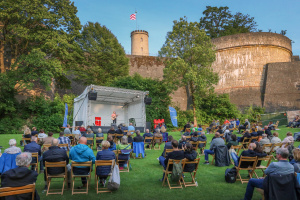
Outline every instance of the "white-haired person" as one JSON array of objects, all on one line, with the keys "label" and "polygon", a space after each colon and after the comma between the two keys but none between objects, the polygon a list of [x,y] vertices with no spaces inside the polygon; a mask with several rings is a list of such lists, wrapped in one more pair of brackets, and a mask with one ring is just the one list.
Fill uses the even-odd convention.
[{"label": "white-haired person", "polygon": [[[18,167],[9,170],[5,172],[1,175],[1,186],[4,187],[19,187],[35,183],[39,174],[36,171],[28,169],[32,160],[32,158],[31,153],[25,152],[20,154],[16,157],[16,164]],[[27,193],[25,194],[15,195],[8,199],[32,199],[31,195],[33,195],[31,193]],[[36,200],[40,199],[38,194],[36,190],[34,199]]]},{"label": "white-haired person", "polygon": [[5,149],[4,153],[11,154],[15,154],[20,153],[22,152],[20,148],[18,147],[16,147],[16,140],[14,139],[10,139],[9,142],[10,147],[6,149]]}]

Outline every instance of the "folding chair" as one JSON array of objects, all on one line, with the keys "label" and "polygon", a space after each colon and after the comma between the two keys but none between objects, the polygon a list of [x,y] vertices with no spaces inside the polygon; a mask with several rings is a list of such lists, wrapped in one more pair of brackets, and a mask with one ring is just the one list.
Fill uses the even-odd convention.
[{"label": "folding chair", "polygon": [[271,143],[269,144],[264,144],[263,147],[262,147],[264,152],[268,154],[270,153],[272,145],[274,144]]},{"label": "folding chair", "polygon": [[110,133],[106,136],[112,136],[113,140],[115,139],[115,132],[114,134]]},{"label": "folding chair", "polygon": [[[254,171],[256,170],[259,169],[263,172],[263,177],[264,177],[266,176],[264,172],[265,168],[266,170],[267,168],[270,164],[272,159],[272,156],[267,156],[265,157],[257,158],[257,163],[255,167],[255,168],[256,169],[253,171],[255,175],[258,179],[258,176],[256,172]],[[257,165],[260,160],[262,162],[263,161],[267,162],[265,166],[261,164],[262,165],[258,166]]]},{"label": "folding chair", "polygon": [[103,142],[104,138],[105,137],[97,137],[95,138],[96,142],[97,152],[98,151],[98,147],[101,146],[101,142],[97,142],[98,141],[102,140]]},{"label": "folding chair", "polygon": [[[108,190],[108,188],[104,186],[103,188],[99,188],[99,181],[100,179],[96,172],[97,171],[97,167],[104,166],[110,166],[114,167],[115,163],[115,160],[96,160],[95,163],[95,183],[97,195],[99,193],[103,193],[110,192],[110,193],[113,191]],[[109,177],[111,174],[110,172]]]},{"label": "folding chair", "polygon": [[19,187],[4,187],[0,188],[0,197],[4,197],[9,196],[21,194],[32,193],[32,198],[30,199],[34,200],[35,192],[35,183],[34,183],[32,184],[31,184]]},{"label": "folding chair", "polygon": [[22,141],[23,139],[23,144],[24,146],[29,143],[31,142],[31,138],[24,138],[23,136]]},{"label": "folding chair", "polygon": [[[153,141],[153,137],[145,137],[144,141],[145,149],[146,150],[151,150],[151,148]],[[148,149],[147,147],[148,145]]]},{"label": "folding chair", "polygon": [[[117,163],[116,163],[119,167],[119,172],[129,172],[130,166],[130,159],[126,160],[124,160],[120,159],[120,155],[122,154],[121,150],[117,150],[116,152],[114,151],[117,157]],[[127,169],[123,168],[125,169],[120,169],[120,165],[118,164],[122,163],[123,161],[124,163],[127,162]],[[132,155],[132,150],[129,154],[125,154],[123,155],[128,155],[128,157],[129,159]]]},{"label": "folding chair", "polygon": [[92,143],[91,144],[87,144],[90,145],[90,148],[93,149],[94,142],[94,138],[89,138],[87,137],[87,143],[90,143],[88,141],[92,141]]},{"label": "folding chair", "polygon": [[[91,177],[92,163],[92,161],[84,162],[80,162],[82,163],[72,161],[71,166],[71,170],[72,186],[72,195],[75,194],[88,194],[88,191],[89,181]],[[80,189],[76,189],[76,192],[74,188],[75,184],[75,179],[78,178],[83,178],[81,177],[86,177],[87,179],[87,184],[86,189]],[[88,174],[86,175],[74,175],[74,167],[90,167],[90,170]],[[85,192],[83,191],[85,190]]]},{"label": "folding chair", "polygon": [[51,144],[43,144],[42,151],[43,152],[47,151],[49,148],[50,146],[51,148]]},{"label": "folding chair", "polygon": [[[45,165],[45,169],[47,185],[47,191],[46,196],[48,196],[48,194],[59,194],[63,195],[64,188],[65,184],[66,181],[67,183],[67,172],[66,161],[54,162],[47,162],[46,160]],[[51,183],[52,179],[56,179],[54,178],[63,178],[63,185],[61,191],[60,190],[61,189],[52,189],[52,193],[50,190]],[[54,175],[48,174],[48,168],[64,168],[64,173]],[[54,192],[56,191],[60,191],[61,192]],[[58,182],[62,182],[60,181],[55,181]]]},{"label": "folding chair", "polygon": [[30,166],[34,166],[34,170],[38,173],[39,173],[39,167],[38,169],[39,162],[38,157],[38,153],[37,152],[35,153],[31,153],[32,157],[32,158],[36,158],[36,163],[30,163]]},{"label": "folding chair", "polygon": [[185,172],[184,168],[183,171],[183,176],[186,173],[190,173],[192,179],[191,182],[185,182],[183,177],[182,179],[183,183],[183,184],[185,187],[192,186],[196,186],[197,188],[198,184],[195,180],[196,174],[198,169],[200,158],[198,158],[193,161],[190,161],[186,159],[185,160],[185,166],[190,164],[194,164],[195,165],[195,169],[191,172]]},{"label": "folding chair", "polygon": [[[238,177],[235,179],[241,181],[242,185],[244,183],[248,183],[248,182],[252,176],[257,163],[257,157],[248,157],[240,156],[239,164],[237,168],[235,165],[236,171],[237,169],[237,174],[236,176]],[[249,174],[250,178],[244,179],[241,177],[240,171],[243,171],[241,170],[246,170]],[[241,167],[241,163],[244,162],[248,162],[249,164],[247,168],[245,168]],[[238,178],[239,176],[239,180]]]},{"label": "folding chair", "polygon": [[[156,150],[160,150],[160,146],[162,142],[162,139],[164,138],[160,137],[154,137],[153,140],[153,149]],[[154,147],[157,145],[155,144],[158,144],[158,148]]]},{"label": "folding chair", "polygon": [[198,148],[198,143],[200,142],[196,141],[198,142],[193,141],[189,141],[190,144],[192,144],[194,150],[197,152]]},{"label": "folding chair", "polygon": [[248,149],[248,145],[249,145],[251,141],[250,142],[250,138],[245,137],[242,142],[241,145],[242,143],[242,149]]},{"label": "folding chair", "polygon": [[62,149],[67,149],[66,152],[69,157],[69,150],[70,152],[69,145],[70,144],[58,144],[58,147],[62,148],[60,147],[67,147]]},{"label": "folding chair", "polygon": [[[275,156],[273,154],[274,152],[275,154],[277,149],[282,147],[282,143],[276,143],[275,145],[274,143],[269,153],[267,154],[271,156],[273,156],[271,157],[275,160],[277,160]],[[279,148],[276,148],[277,147]]]},{"label": "folding chair", "polygon": [[[198,141],[198,146],[200,144],[204,144],[204,146],[200,148],[199,149],[202,155],[203,153],[204,155],[204,150],[206,146],[206,141]],[[199,154],[200,154],[200,153],[199,152]]]},{"label": "folding chair", "polygon": [[177,160],[169,159],[168,162],[167,166],[165,170],[163,170],[164,174],[165,174],[164,177],[162,184],[162,186],[165,186],[165,182],[167,181],[169,188],[170,189],[177,188],[181,188],[182,190],[182,185],[181,180],[183,179],[182,175],[181,177],[177,183],[178,184],[171,184],[169,180],[169,175],[172,174],[172,170],[170,170],[170,166],[174,164],[174,163],[178,163],[181,162],[182,168],[183,169],[184,169],[185,163],[185,159],[181,160]]},{"label": "folding chair", "polygon": [[192,136],[186,136],[186,140],[189,141],[190,141],[190,140]]},{"label": "folding chair", "polygon": [[69,138],[71,142],[72,147],[74,144],[75,146],[75,136],[74,135],[76,134],[65,134],[65,136]]},{"label": "folding chair", "polygon": [[265,200],[264,195],[264,190],[259,188],[256,188],[256,191],[259,192],[262,198],[262,200]]},{"label": "folding chair", "polygon": [[[242,145],[233,145],[232,144],[231,149],[234,149],[235,150],[237,155],[239,155],[239,152],[242,147]],[[231,164],[235,165],[234,164],[233,159],[232,161],[231,159]]]},{"label": "folding chair", "polygon": [[114,142],[117,144],[119,140],[120,141],[122,139],[117,137],[123,137],[125,135],[121,134],[115,134]]},{"label": "folding chair", "polygon": [[259,136],[252,136],[250,140],[250,142],[254,140],[258,141]]},{"label": "folding chair", "polygon": [[168,153],[173,152],[173,149],[165,149],[164,156],[165,157],[166,157]]}]

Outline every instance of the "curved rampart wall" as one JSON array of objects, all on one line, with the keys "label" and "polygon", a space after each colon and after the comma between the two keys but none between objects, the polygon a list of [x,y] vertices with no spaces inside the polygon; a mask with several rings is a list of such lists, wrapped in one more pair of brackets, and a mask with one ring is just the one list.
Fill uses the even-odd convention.
[{"label": "curved rampart wall", "polygon": [[215,72],[218,72],[220,80],[215,89],[217,93],[229,93],[231,102],[236,104],[240,107],[243,107],[251,105],[263,106],[263,102],[262,98],[264,79],[264,68],[267,63],[290,62],[292,55],[291,40],[283,35],[272,33],[266,33],[259,32],[255,33],[247,33],[221,37],[211,40],[216,47],[216,60],[212,66]]}]

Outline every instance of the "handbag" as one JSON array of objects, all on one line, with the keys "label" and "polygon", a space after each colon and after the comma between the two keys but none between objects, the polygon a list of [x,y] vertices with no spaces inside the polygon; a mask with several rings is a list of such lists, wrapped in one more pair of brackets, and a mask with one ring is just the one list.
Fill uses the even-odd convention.
[{"label": "handbag", "polygon": [[118,165],[114,165],[114,167],[112,164],[111,170],[112,170],[110,178],[108,182],[107,188],[109,189],[107,190],[113,191],[118,190],[120,186],[120,176],[119,169]]}]

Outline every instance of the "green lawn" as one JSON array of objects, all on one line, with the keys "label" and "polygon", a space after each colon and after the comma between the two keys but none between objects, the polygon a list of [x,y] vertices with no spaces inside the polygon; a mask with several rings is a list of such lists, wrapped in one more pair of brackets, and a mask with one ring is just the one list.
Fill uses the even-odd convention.
[{"label": "green lawn", "polygon": [[[225,183],[224,174],[226,167],[217,167],[210,165],[204,165],[204,156],[200,156],[201,160],[196,178],[198,183],[198,187],[189,187],[181,189],[173,189],[171,190],[167,187],[163,187],[159,179],[162,178],[162,168],[159,164],[156,158],[158,158],[162,152],[162,150],[146,150],[147,156],[143,159],[131,159],[132,170],[128,173],[121,173],[121,187],[117,192],[109,193],[95,194],[94,170],[92,173],[92,180],[89,189],[89,198],[116,199],[124,200],[127,199],[184,199],[216,199],[233,200],[242,199],[247,185],[239,182],[232,184]],[[66,199],[82,199],[86,197],[84,194],[71,196],[71,190],[66,190],[63,196],[57,195],[52,195],[46,196],[42,191],[44,187],[43,175],[40,173],[37,183],[37,189],[41,199],[49,199],[60,198],[61,200]],[[14,138],[18,141],[21,139],[21,135],[5,134],[7,135],[1,135],[0,145],[7,149],[9,139]],[[281,140],[285,137],[287,131],[296,132],[300,131],[300,129],[291,129],[281,126],[279,131]],[[175,139],[180,139],[180,132],[171,132]],[[260,195],[255,191],[253,199],[260,199]],[[214,135],[207,135],[209,143]],[[59,186],[62,184],[58,182],[59,183],[53,184]],[[53,136],[58,137],[58,133]],[[294,145],[299,146],[299,142]],[[96,156],[96,151],[94,148],[94,152]],[[163,144],[160,148],[163,149]],[[232,165],[228,167],[234,167]]]}]

